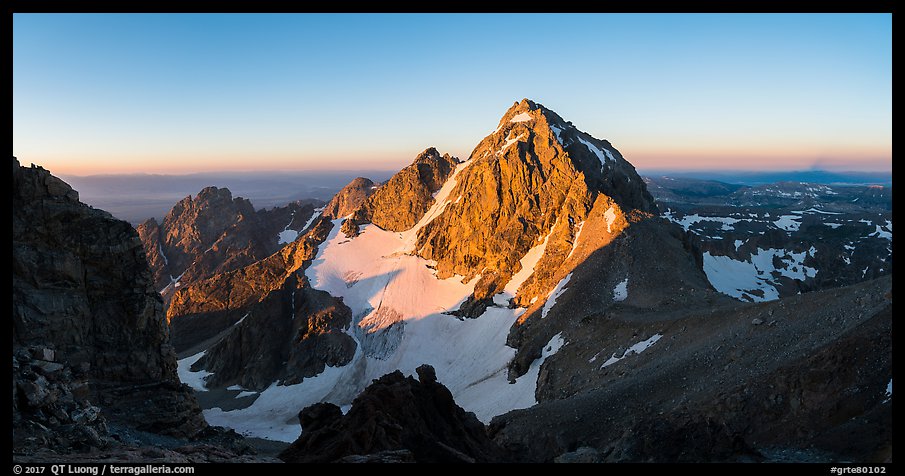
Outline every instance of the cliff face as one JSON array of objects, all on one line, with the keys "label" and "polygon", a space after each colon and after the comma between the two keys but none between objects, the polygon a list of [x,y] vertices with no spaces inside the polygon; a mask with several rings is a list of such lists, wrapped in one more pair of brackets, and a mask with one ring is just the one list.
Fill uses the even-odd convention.
[{"label": "cliff face", "polygon": [[[14,367],[20,379],[14,380],[14,419],[39,422],[50,411],[54,416],[43,425],[68,425],[97,419],[98,414],[112,422],[120,422],[142,430],[183,437],[193,435],[206,427],[192,392],[178,381],[174,350],[169,344],[168,328],[159,294],[155,289],[141,241],[130,224],[79,202],[76,191],[41,167],[21,167],[14,158],[13,173],[13,331]],[[39,427],[22,424],[23,432]],[[90,407],[91,419],[82,410]]]}]

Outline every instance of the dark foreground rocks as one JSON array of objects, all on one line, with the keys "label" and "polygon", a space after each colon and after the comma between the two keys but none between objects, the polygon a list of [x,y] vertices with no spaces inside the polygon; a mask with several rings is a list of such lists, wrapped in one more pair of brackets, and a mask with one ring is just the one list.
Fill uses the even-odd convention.
[{"label": "dark foreground rocks", "polygon": [[354,401],[350,410],[344,416],[338,406],[328,403],[320,403],[307,407],[298,414],[304,432],[292,445],[278,456],[286,462],[426,462],[439,463],[500,462],[505,460],[504,454],[487,436],[484,425],[471,413],[465,411],[455,403],[449,390],[437,381],[433,367],[426,365],[417,368],[418,380],[396,371],[373,381]]}]

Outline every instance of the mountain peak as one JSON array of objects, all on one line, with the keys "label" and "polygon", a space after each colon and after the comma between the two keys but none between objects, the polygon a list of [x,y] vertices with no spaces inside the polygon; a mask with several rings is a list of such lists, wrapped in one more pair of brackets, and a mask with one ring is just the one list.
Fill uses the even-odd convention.
[{"label": "mountain peak", "polygon": [[[519,259],[542,242],[546,243],[545,267],[556,270],[567,258],[583,222],[594,207],[602,207],[601,214],[609,212],[605,233],[612,238],[619,234],[633,211],[649,213],[657,209],[643,181],[634,168],[608,141],[598,139],[578,129],[555,112],[527,98],[513,104],[503,116],[496,130],[483,139],[471,153],[469,163],[456,177],[456,184],[449,194],[449,203],[438,216],[420,230],[416,250],[423,258],[436,261],[438,274],[441,278],[459,274],[467,279],[481,275],[472,300],[462,305],[461,312],[467,315],[479,315],[491,296],[499,292],[520,268]],[[527,302],[536,297],[553,282],[553,273],[528,279],[518,297],[519,302]]]},{"label": "mountain peak", "polygon": [[412,228],[434,202],[433,194],[437,192],[459,163],[459,159],[448,154],[441,155],[434,147],[429,147],[419,154],[411,164],[401,170],[373,192],[355,212],[345,229],[354,235],[358,224],[369,222],[389,231],[401,231]]}]

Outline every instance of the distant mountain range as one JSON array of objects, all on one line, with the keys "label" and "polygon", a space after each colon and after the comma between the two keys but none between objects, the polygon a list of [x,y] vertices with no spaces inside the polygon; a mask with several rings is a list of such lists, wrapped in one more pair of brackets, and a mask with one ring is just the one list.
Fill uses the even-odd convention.
[{"label": "distant mountain range", "polygon": [[853,171],[838,172],[821,170],[789,171],[743,171],[663,170],[643,170],[642,175],[646,177],[653,176],[667,176],[677,178],[689,178],[718,181],[731,184],[752,185],[759,185],[778,182],[801,182],[818,184],[837,185],[849,184],[854,185],[892,185],[892,172],[875,172]]}]

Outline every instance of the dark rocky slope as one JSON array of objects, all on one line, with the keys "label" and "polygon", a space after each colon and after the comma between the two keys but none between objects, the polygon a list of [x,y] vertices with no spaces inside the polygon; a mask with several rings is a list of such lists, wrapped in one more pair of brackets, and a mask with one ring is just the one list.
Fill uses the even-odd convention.
[{"label": "dark rocky slope", "polygon": [[[880,462],[891,459],[891,399],[885,392],[891,377],[891,279],[883,278],[854,286],[811,293],[762,304],[718,306],[669,312],[621,310],[592,315],[580,321],[565,347],[547,361],[539,378],[539,405],[495,418],[491,426],[495,441],[525,461],[548,461],[580,447],[593,448],[602,461],[839,461]],[[656,335],[663,336],[642,353],[627,351],[628,346]]]}]

